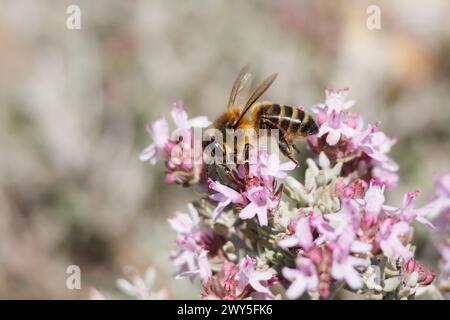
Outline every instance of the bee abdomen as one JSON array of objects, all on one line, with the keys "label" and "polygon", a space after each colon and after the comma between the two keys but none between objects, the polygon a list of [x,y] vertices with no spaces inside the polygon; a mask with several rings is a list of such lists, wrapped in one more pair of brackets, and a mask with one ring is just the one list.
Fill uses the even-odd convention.
[{"label": "bee abdomen", "polygon": [[259,112],[260,120],[261,124],[260,128],[267,128],[267,123],[270,122],[270,127],[279,129],[286,135],[299,135],[304,136],[317,133],[318,128],[314,120],[302,110],[296,107],[294,107],[276,104],[267,104],[265,105],[261,105]]}]

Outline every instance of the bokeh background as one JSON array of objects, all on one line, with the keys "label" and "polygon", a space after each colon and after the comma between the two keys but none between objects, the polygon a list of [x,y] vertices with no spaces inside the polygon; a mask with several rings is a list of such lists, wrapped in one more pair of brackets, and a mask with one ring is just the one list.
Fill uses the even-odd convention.
[{"label": "bokeh background", "polygon": [[[362,112],[369,123],[380,119],[382,130],[400,139],[391,154],[400,165],[401,184],[388,196],[391,203],[400,204],[402,193],[420,186],[423,191],[420,202],[425,203],[432,190],[432,173],[450,170],[450,2],[446,0],[355,1],[216,1],[109,0],[91,1],[0,0],[0,298],[88,298],[88,287],[95,287],[108,297],[120,297],[114,285],[125,265],[132,265],[142,272],[150,265],[157,270],[157,288],[168,288],[170,298],[198,298],[198,288],[187,281],[173,281],[169,251],[174,248],[174,236],[165,220],[175,210],[185,210],[187,202],[195,196],[194,191],[165,185],[163,164],[152,167],[138,160],[138,154],[149,142],[143,125],[170,109],[174,101],[183,98],[190,116],[206,115],[213,119],[223,110],[234,78],[241,67],[250,61],[257,81],[275,71],[280,76],[265,98],[285,104],[310,106],[324,101],[324,86],[351,87],[350,98],[358,100],[354,110]],[[428,266],[436,266],[436,257],[424,231],[418,230],[419,251]],[[82,290],[66,290],[66,267],[73,264],[81,266]],[[74,3],[81,7],[81,30],[66,29],[66,7]],[[366,9],[372,3],[381,7],[381,30],[368,30]]]}]

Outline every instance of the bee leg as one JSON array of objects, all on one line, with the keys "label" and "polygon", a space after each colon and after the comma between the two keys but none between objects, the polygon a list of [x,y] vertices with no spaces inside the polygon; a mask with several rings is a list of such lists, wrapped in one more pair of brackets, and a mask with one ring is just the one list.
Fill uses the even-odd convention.
[{"label": "bee leg", "polygon": [[301,153],[297,146],[293,144],[292,146],[294,150],[298,153]]},{"label": "bee leg", "polygon": [[299,165],[298,159],[297,161],[290,153],[290,155],[286,155],[291,161],[295,163],[296,166],[300,166]]},{"label": "bee leg", "polygon": [[[280,130],[280,135],[278,145],[280,150],[283,154],[284,155],[298,166],[299,162],[292,156],[292,151],[290,145],[287,141],[285,137],[285,132],[279,128],[274,126],[273,125],[270,121],[266,120],[263,119],[263,123],[267,128],[272,129],[276,129]],[[295,146],[292,144],[293,148],[297,150]]]},{"label": "bee leg", "polygon": [[222,164],[221,166],[222,166],[226,174],[230,180],[234,182],[237,186],[242,187],[243,187],[243,185],[241,181],[237,178],[234,172],[230,168],[225,165]]},{"label": "bee leg", "polygon": [[246,143],[244,148],[245,160],[244,164],[245,172],[248,174],[250,172],[249,161],[249,147],[250,147],[248,143]]},{"label": "bee leg", "polygon": [[283,154],[284,155],[298,166],[299,164],[299,162],[293,157],[291,148],[287,141],[283,138],[280,138],[279,144],[279,148],[280,150]]}]

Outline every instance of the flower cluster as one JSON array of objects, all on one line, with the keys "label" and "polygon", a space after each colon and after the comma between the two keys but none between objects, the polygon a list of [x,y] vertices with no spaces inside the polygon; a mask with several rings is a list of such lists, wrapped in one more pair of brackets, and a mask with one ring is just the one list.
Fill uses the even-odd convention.
[{"label": "flower cluster", "polygon": [[204,285],[204,292],[202,295],[202,299],[214,300],[218,299],[231,300],[241,299],[246,297],[250,297],[258,299],[273,299],[274,296],[268,287],[277,280],[270,271],[261,271],[255,269],[255,260],[248,256],[247,256],[242,259],[239,265],[229,261],[224,262],[220,271],[216,277],[209,277],[207,281]]},{"label": "flower cluster", "polygon": [[193,128],[196,127],[202,128],[208,126],[210,123],[206,117],[198,117],[189,119],[184,109],[183,101],[179,101],[174,104],[171,115],[176,128],[171,134],[169,131],[169,125],[164,115],[158,120],[151,124],[146,125],[147,132],[152,137],[153,141],[140,155],[140,160],[147,161],[151,164],[155,164],[160,159],[164,156],[167,170],[166,177],[166,182],[170,184],[175,183],[186,185],[190,185],[198,182],[203,168],[201,157],[203,155],[194,152],[194,139]]},{"label": "flower cluster", "polygon": [[[328,90],[326,92],[326,102],[313,108],[317,114],[318,134],[307,139],[314,156],[306,159],[306,168],[298,167],[291,161],[282,162],[277,155],[261,149],[246,163],[230,167],[218,165],[204,165],[196,176],[207,176],[206,180],[192,179],[188,184],[199,181],[205,191],[201,199],[188,205],[189,214],[177,212],[168,221],[177,234],[177,250],[172,253],[172,259],[177,269],[176,278],[199,278],[203,289],[201,297],[205,299],[319,299],[323,298],[410,299],[434,285],[435,274],[415,259],[415,247],[412,242],[415,224],[420,223],[430,229],[441,228],[439,220],[429,221],[437,205],[448,204],[450,192],[448,176],[439,181],[436,197],[431,204],[417,208],[416,201],[420,191],[408,192],[399,206],[385,204],[385,193],[395,186],[398,178],[395,172],[399,166],[387,155],[395,140],[378,131],[378,124],[370,125],[364,130],[362,116],[348,111],[354,101],[345,101],[347,90]],[[143,154],[143,159],[154,159],[156,149],[166,154],[166,165],[171,173],[173,154],[168,155],[167,146],[175,140],[166,140],[162,143],[156,140]],[[443,269],[448,272],[449,251],[448,238],[438,240],[443,259]],[[183,173],[190,172],[190,167],[181,165],[175,168]],[[186,180],[179,179],[169,180],[186,186]],[[185,116],[185,128],[191,128]],[[180,112],[180,105],[172,113]],[[445,214],[448,220],[448,208]]]},{"label": "flower cluster", "polygon": [[317,152],[324,151],[330,159],[334,161],[338,160],[344,163],[343,174],[345,175],[353,172],[357,172],[359,176],[367,182],[371,181],[379,185],[384,185],[389,188],[395,187],[398,181],[398,177],[396,173],[398,165],[387,155],[391,148],[396,142],[396,138],[390,138],[384,133],[378,130],[379,123],[370,124],[364,129],[364,122],[362,116],[356,113],[350,112],[349,109],[355,102],[345,100],[349,89],[332,90],[334,89],[326,89],[326,102],[313,107],[313,111],[317,114],[317,121],[320,128],[319,133],[309,139],[310,146]]},{"label": "flower cluster", "polygon": [[[322,297],[329,297],[330,285],[336,281],[343,281],[350,289],[366,293],[383,292],[382,279],[377,279],[377,285],[367,283],[364,273],[378,265],[378,259],[393,259],[405,263],[414,256],[410,242],[413,228],[412,221],[417,220],[431,227],[431,223],[424,217],[429,212],[429,208],[414,208],[417,192],[406,194],[402,207],[385,205],[384,187],[374,184],[367,185],[364,181],[358,179],[347,185],[344,178],[336,177],[335,181],[319,179],[309,185],[303,185],[292,178],[288,180],[288,188],[292,197],[301,201],[301,194],[308,190],[310,195],[322,198],[323,203],[313,200],[307,208],[301,208],[298,214],[289,222],[287,234],[278,243],[281,247],[296,251],[296,268],[283,268],[283,275],[293,283],[286,293],[289,298],[297,298],[303,295],[305,291],[317,290]],[[313,162],[309,162],[309,170],[318,172],[317,177],[325,176],[330,163],[322,152],[318,160],[323,166],[321,171]],[[429,284],[434,280],[434,276],[419,284],[423,285]],[[332,208],[336,202],[340,203],[339,210]],[[329,194],[324,199],[324,190]]]},{"label": "flower cluster", "polygon": [[168,220],[171,226],[178,233],[178,238],[176,242],[179,250],[172,254],[172,259],[177,269],[176,278],[182,278],[186,277],[193,278],[198,274],[203,283],[206,283],[211,274],[207,256],[209,251],[210,256],[218,251],[210,245],[220,244],[220,239],[214,239],[214,234],[211,230],[201,231],[199,225],[200,219],[197,211],[192,204],[188,205],[189,214],[178,212]]},{"label": "flower cluster", "polygon": [[213,215],[215,221],[230,202],[242,208],[239,214],[240,219],[250,219],[257,216],[260,226],[268,226],[268,214],[272,212],[277,207],[281,194],[281,189],[277,189],[276,178],[284,179],[287,175],[286,171],[294,170],[296,165],[291,161],[281,164],[277,155],[273,154],[269,155],[266,150],[260,150],[251,161],[247,171],[244,165],[240,165],[236,175],[232,177],[237,186],[237,191],[217,181],[213,181],[210,177],[208,181],[210,189],[216,192],[209,197],[218,203]]}]

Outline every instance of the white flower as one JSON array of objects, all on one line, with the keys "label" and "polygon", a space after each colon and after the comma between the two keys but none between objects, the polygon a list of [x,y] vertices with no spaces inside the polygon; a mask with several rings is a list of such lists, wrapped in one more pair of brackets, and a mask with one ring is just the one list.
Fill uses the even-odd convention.
[{"label": "white flower", "polygon": [[327,88],[325,91],[326,95],[326,99],[325,104],[319,104],[312,108],[314,112],[318,113],[326,107],[328,107],[328,112],[330,113],[334,111],[339,113],[348,109],[355,104],[354,100],[345,101],[349,90],[348,88],[341,89],[335,90],[331,88]]},{"label": "white flower", "polygon": [[165,146],[169,140],[169,127],[167,121],[163,115],[161,118],[150,125],[145,126],[148,133],[153,139],[154,143],[150,145],[140,153],[139,158],[142,161],[149,161],[150,164],[154,165],[160,158]]}]

